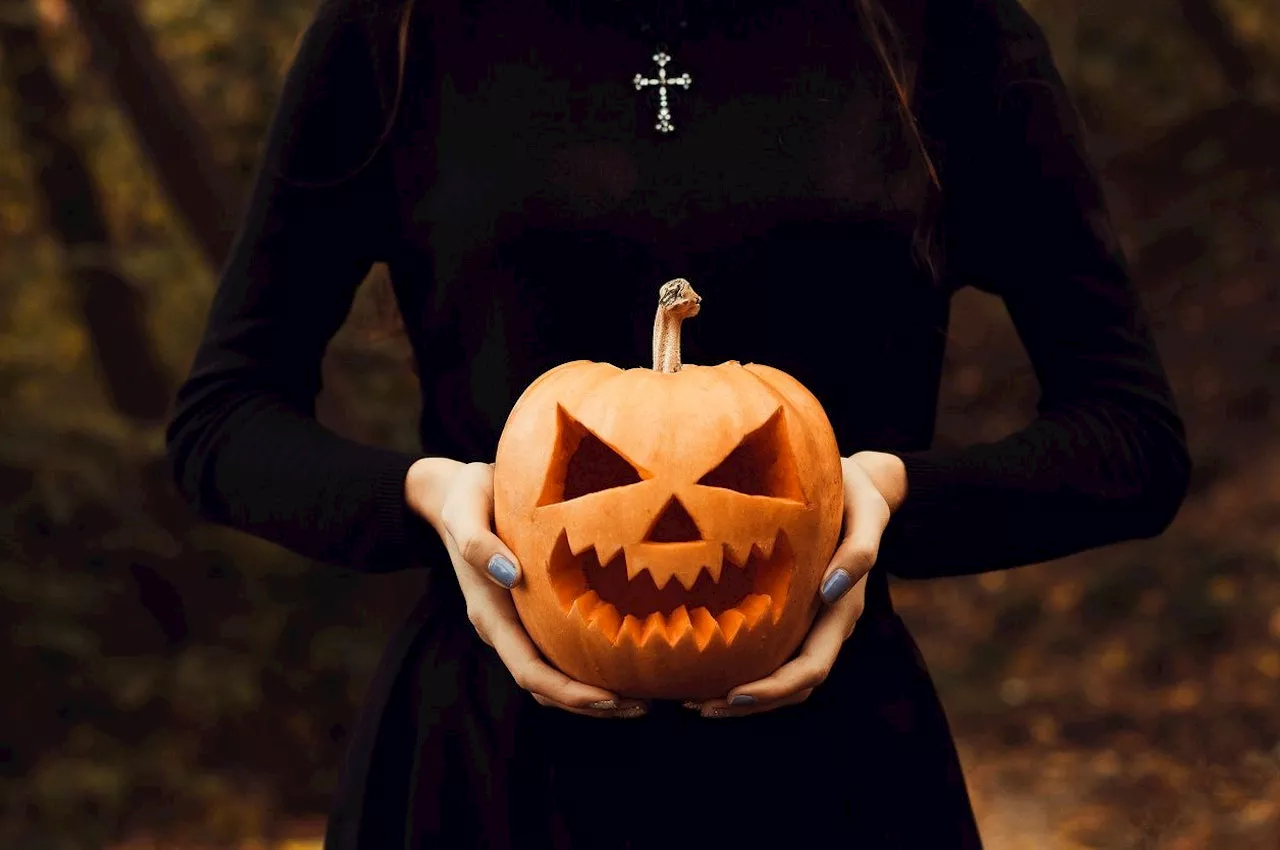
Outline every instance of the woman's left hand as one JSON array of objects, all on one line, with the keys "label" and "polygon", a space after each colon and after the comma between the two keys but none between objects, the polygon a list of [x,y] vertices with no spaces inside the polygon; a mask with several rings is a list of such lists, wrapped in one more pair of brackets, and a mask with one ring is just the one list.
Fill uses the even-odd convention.
[{"label": "woman's left hand", "polygon": [[735,688],[723,699],[684,703],[687,708],[700,711],[703,717],[727,717],[748,715],[802,702],[828,677],[843,643],[851,634],[863,610],[867,575],[876,561],[882,535],[893,511],[901,504],[906,492],[905,470],[898,456],[877,452],[860,452],[842,460],[844,491],[844,537],[834,554],[820,586],[825,606],[816,619],[799,653],[768,677]]}]

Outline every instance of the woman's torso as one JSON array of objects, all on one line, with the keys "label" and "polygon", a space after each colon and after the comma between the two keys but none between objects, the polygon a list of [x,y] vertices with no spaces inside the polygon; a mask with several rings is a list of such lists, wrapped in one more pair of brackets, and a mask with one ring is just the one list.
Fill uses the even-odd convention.
[{"label": "woman's torso", "polygon": [[[903,449],[927,446],[931,437],[949,299],[917,265],[912,249],[926,178],[905,153],[898,114],[848,3],[767,4],[758,0],[714,0],[651,16],[643,3],[587,4],[454,0],[419,5],[413,41],[427,44],[408,65],[405,99],[390,144],[400,204],[391,268],[422,376],[425,448],[490,460],[510,406],[534,377],[566,359],[603,360],[625,367],[648,365],[658,286],[676,276],[688,278],[704,299],[702,313],[685,325],[684,362],[760,361],[792,373],[823,401],[845,454],[864,448]],[[653,55],[662,43],[671,57],[667,75],[691,74],[691,87],[669,89],[672,133],[657,131],[659,100],[652,86],[637,92],[634,75],[657,76]]]},{"label": "woman's torso", "polygon": [[[560,362],[583,359],[647,366],[658,287],[673,277],[687,277],[703,297],[703,311],[685,325],[685,362],[760,361],[794,374],[824,403],[844,455],[865,448],[925,448],[931,439],[949,298],[920,269],[911,250],[926,178],[901,151],[897,114],[849,6],[840,3],[770,4],[756,0],[714,0],[684,14],[649,17],[640,3],[595,4],[585,10],[513,0],[444,0],[422,5],[414,25],[405,97],[389,147],[400,202],[390,266],[423,384],[423,449],[466,459],[491,460],[509,409],[531,380]],[[712,838],[758,839],[771,829],[789,836],[885,837],[877,849],[926,835],[961,836],[936,847],[978,846],[945,721],[911,639],[890,608],[884,577],[874,573],[866,614],[830,679],[807,703],[750,721],[706,721],[664,704],[645,720],[604,723],[540,708],[518,690],[460,617],[441,619],[427,636],[439,669],[420,669],[415,711],[437,718],[436,752],[449,753],[438,777],[453,803],[423,803],[428,832],[447,819],[508,835],[517,821],[530,836],[554,822],[581,846],[686,846]],[[657,76],[653,55],[663,42],[670,56],[669,75],[691,74],[691,87],[670,89],[671,134],[657,131],[659,96],[635,89],[634,75]],[[932,808],[925,821],[912,821],[916,805]],[[457,596],[450,582],[438,581],[436,592]],[[663,20],[647,33],[636,22]]]}]

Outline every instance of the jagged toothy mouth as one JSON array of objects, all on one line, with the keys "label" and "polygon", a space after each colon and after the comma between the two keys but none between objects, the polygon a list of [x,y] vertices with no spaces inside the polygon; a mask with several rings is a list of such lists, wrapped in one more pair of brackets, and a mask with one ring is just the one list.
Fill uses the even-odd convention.
[{"label": "jagged toothy mouth", "polygon": [[784,607],[795,559],[785,533],[779,530],[771,540],[736,549],[728,544],[702,540],[670,543],[647,542],[621,546],[604,558],[593,544],[573,552],[566,532],[560,534],[550,558],[549,575],[563,610],[616,644],[626,636],[642,647],[657,635],[672,647],[691,638],[701,650],[717,637],[729,646],[740,633],[754,629],[770,612],[776,621]]}]

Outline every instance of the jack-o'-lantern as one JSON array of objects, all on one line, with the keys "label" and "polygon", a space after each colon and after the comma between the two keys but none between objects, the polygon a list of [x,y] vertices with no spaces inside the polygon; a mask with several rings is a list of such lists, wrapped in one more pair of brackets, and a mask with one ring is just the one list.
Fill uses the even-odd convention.
[{"label": "jack-o'-lantern", "polygon": [[818,585],[837,543],[843,508],[841,464],[835,436],[822,406],[800,382],[774,367],[730,361],[712,367],[680,364],[680,322],[698,312],[701,300],[683,278],[662,286],[654,335],[654,369],[623,369],[607,363],[574,360],[544,373],[525,390],[510,413],[496,452],[494,476],[495,531],[521,562],[525,578],[512,592],[522,624],[550,662],[575,679],[634,697],[700,699],[721,696],[731,688],[770,674],[796,650],[820,608]]}]

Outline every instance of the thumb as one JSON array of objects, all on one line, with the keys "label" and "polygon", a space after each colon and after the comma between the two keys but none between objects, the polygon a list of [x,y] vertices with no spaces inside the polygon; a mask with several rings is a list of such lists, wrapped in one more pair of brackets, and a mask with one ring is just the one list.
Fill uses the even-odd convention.
[{"label": "thumb", "polygon": [[507,589],[514,587],[523,577],[518,560],[492,529],[492,489],[485,465],[475,464],[463,473],[474,480],[461,482],[456,486],[442,512],[442,521],[460,556],[469,565],[487,575],[491,580]]},{"label": "thumb", "polygon": [[491,580],[507,589],[513,588],[522,579],[522,571],[516,558],[495,534],[484,528],[477,528],[465,533],[463,539],[454,538],[460,553],[466,562],[477,569],[482,570]]},{"label": "thumb", "polygon": [[864,577],[874,564],[877,556],[878,541],[863,539],[850,535],[843,540],[834,554],[820,586],[820,592],[824,601],[828,604],[833,604],[837,601],[860,580]]},{"label": "thumb", "polygon": [[479,570],[484,570],[489,579],[509,590],[519,584],[523,574],[519,563],[510,551],[492,531],[481,531],[461,545],[462,559]]},{"label": "thumb", "polygon": [[821,595],[826,603],[833,604],[856,584],[872,567],[876,561],[882,535],[889,520],[890,512],[886,503],[867,475],[856,466],[852,469],[846,468],[845,495],[845,535],[834,553],[820,587]]}]

